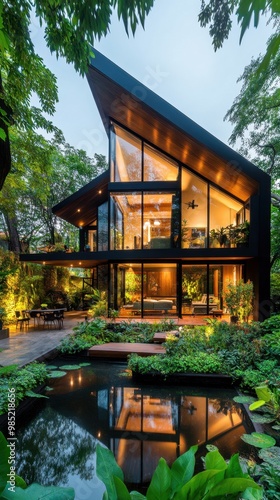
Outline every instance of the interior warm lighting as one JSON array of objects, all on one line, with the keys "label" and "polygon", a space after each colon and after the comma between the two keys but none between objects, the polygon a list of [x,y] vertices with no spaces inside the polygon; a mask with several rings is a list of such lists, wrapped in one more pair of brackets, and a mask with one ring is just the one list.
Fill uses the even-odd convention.
[{"label": "interior warm lighting", "polygon": [[80,265],[83,263],[79,262],[79,266]]},{"label": "interior warm lighting", "polygon": [[45,263],[47,262],[43,261],[43,265],[47,264]]},{"label": "interior warm lighting", "polygon": [[98,193],[101,194],[102,192],[102,190],[99,190]]},{"label": "interior warm lighting", "polygon": [[80,212],[82,210],[78,209],[77,208],[77,212]]},{"label": "interior warm lighting", "polygon": [[158,226],[162,223],[158,220],[155,220],[154,222],[154,226]]}]

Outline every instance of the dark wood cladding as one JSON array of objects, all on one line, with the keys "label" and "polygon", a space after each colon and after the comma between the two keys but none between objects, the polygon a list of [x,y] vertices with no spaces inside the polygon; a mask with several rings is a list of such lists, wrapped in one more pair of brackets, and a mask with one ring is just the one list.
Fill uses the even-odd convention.
[{"label": "dark wood cladding", "polygon": [[[250,196],[258,191],[259,183],[244,171],[242,164],[243,158],[205,131],[201,129],[210,143],[212,138],[216,150],[226,148],[227,158],[220,155],[202,142],[200,142],[184,130],[180,129],[180,123],[175,125],[171,118],[172,112],[178,114],[182,121],[190,120],[177,110],[154,94],[155,101],[159,99],[166,105],[167,116],[170,107],[170,118],[161,115],[158,109],[153,109],[145,103],[145,87],[139,84],[139,88],[132,87],[130,92],[138,93],[141,99],[134,96],[116,83],[91,67],[88,76],[89,83],[105,127],[108,132],[110,119],[114,120],[123,125],[144,139],[203,176],[211,182],[223,188],[241,200],[246,201]],[[254,169],[257,168],[251,164]]]}]

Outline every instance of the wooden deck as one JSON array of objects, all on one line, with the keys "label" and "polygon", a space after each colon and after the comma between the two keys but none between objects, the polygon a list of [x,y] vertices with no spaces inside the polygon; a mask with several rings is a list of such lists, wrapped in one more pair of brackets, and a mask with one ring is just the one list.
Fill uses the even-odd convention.
[{"label": "wooden deck", "polygon": [[116,358],[121,359],[126,359],[129,354],[136,353],[141,356],[149,356],[157,354],[165,354],[165,349],[161,345],[157,344],[128,343],[106,343],[108,344],[99,345],[91,347],[88,351],[88,355],[91,357]]}]

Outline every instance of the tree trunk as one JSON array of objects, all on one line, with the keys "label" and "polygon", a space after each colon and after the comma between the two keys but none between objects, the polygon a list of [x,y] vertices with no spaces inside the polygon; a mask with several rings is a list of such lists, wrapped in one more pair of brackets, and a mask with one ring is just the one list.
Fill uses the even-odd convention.
[{"label": "tree trunk", "polygon": [[10,250],[18,254],[21,252],[20,242],[17,227],[17,222],[16,217],[9,217],[9,215],[5,214],[4,216],[8,231],[9,237],[9,250]]}]

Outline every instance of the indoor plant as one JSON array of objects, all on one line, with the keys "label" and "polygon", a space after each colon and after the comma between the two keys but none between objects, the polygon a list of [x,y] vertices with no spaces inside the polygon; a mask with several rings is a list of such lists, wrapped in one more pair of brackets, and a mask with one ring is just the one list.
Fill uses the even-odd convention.
[{"label": "indoor plant", "polygon": [[231,316],[231,322],[243,321],[247,322],[250,315],[253,309],[253,284],[249,279],[245,284],[243,280],[239,280],[236,284],[229,282],[223,294],[225,302]]}]

